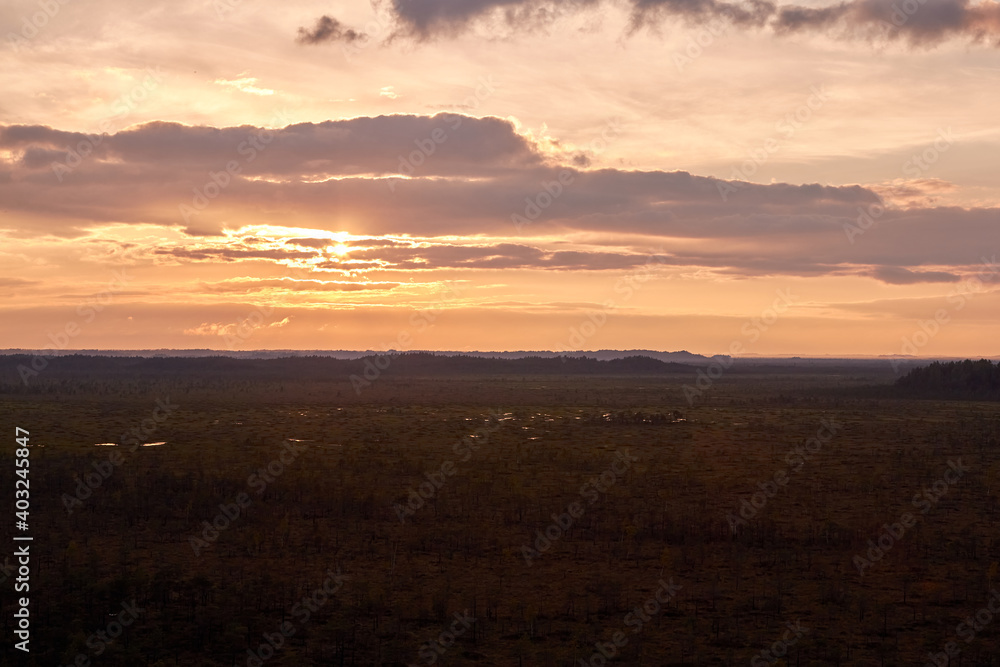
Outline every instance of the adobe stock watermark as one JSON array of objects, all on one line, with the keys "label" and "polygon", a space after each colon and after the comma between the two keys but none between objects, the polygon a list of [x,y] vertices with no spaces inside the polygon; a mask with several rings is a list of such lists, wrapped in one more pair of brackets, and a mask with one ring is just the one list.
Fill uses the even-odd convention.
[{"label": "adobe stock watermark", "polygon": [[[525,226],[534,222],[558,199],[575,180],[575,174],[570,169],[562,169],[554,180],[543,181],[539,190],[535,195],[526,197],[523,213],[512,213],[510,219],[517,231],[521,231]],[[616,138],[622,131],[620,118],[613,118],[606,123],[599,136],[592,140],[588,146],[591,153],[595,155],[600,155],[606,151],[612,139]]]},{"label": "adobe stock watermark", "polygon": [[[626,628],[630,628],[633,635],[638,635],[642,630],[645,624],[651,621],[679,592],[683,587],[679,584],[674,584],[671,577],[667,583],[662,578],[657,582],[659,586],[650,598],[641,605],[637,606],[624,617],[623,624]],[[615,631],[608,642],[595,642],[595,651],[588,659],[578,658],[577,664],[581,667],[604,667],[608,661],[618,657],[622,650],[628,643],[629,639],[624,630]]]},{"label": "adobe stock watermark", "polygon": [[[444,125],[433,128],[426,137],[414,140],[415,149],[406,155],[399,154],[399,162],[396,169],[397,173],[407,177],[412,177],[414,173],[428,161],[449,138],[451,132],[457,131],[462,125],[464,118],[461,114],[449,114],[442,118]],[[464,99],[464,105],[468,110],[473,111],[479,108],[481,104],[493,94],[496,90],[492,75],[485,77],[480,77],[473,94]],[[395,192],[397,178],[389,178],[386,182],[391,192]]]},{"label": "adobe stock watermark", "polygon": [[[689,406],[693,406],[696,399],[700,398],[735,362],[735,358],[746,351],[742,340],[733,340],[728,348],[729,356],[714,357],[705,369],[698,369],[694,385],[686,384],[681,388]],[[770,307],[764,309],[759,316],[752,318],[742,325],[741,332],[750,343],[756,343],[763,333],[767,332],[794,303],[794,296],[788,288],[776,291],[777,297]]]},{"label": "adobe stock watermark", "polygon": [[[242,172],[245,167],[251,163],[271,144],[279,130],[261,127],[250,133],[235,148],[235,152],[241,159],[231,159],[217,171],[209,171],[208,177],[202,186],[193,188],[193,193],[190,204],[179,204],[178,209],[181,217],[186,224],[190,224],[192,216],[205,210]],[[287,110],[281,110],[268,122],[269,126],[282,126],[287,124],[291,116]]]},{"label": "adobe stock watermark", "polygon": [[909,512],[904,512],[896,523],[883,524],[881,533],[874,540],[868,539],[869,550],[863,555],[855,555],[852,561],[859,572],[859,576],[863,577],[866,570],[881,560],[928,512],[938,504],[940,500],[970,469],[962,464],[960,457],[954,461],[950,460],[942,477],[929,486],[925,486],[913,496],[911,505],[921,512],[916,516]]},{"label": "adobe stock watermark", "polygon": [[533,561],[549,550],[573,525],[576,521],[584,515],[587,507],[592,505],[600,499],[601,494],[605,493],[619,481],[631,467],[632,463],[639,460],[626,449],[621,449],[616,451],[612,464],[598,476],[592,478],[581,486],[579,493],[581,499],[587,500],[586,505],[579,501],[570,502],[563,514],[551,514],[553,522],[543,530],[537,530],[534,548],[524,543],[521,549],[523,558],[529,567],[533,565]]},{"label": "adobe stock watermark", "polygon": [[813,436],[807,439],[805,443],[790,450],[783,459],[789,468],[776,470],[771,479],[757,484],[758,491],[752,494],[749,499],[741,498],[740,507],[736,514],[729,512],[726,518],[732,534],[737,535],[739,528],[745,526],[766,507],[770,499],[776,496],[781,487],[787,486],[791,478],[791,474],[799,472],[807,461],[811,460],[844,426],[833,420],[822,419],[820,427]]},{"label": "adobe stock watermark", "polygon": [[[76,320],[71,320],[65,323],[61,330],[54,333],[50,332],[47,336],[53,345],[46,346],[43,350],[64,350],[68,348],[72,339],[79,335],[83,329],[83,325],[92,323],[99,313],[103,311],[105,306],[111,303],[115,294],[122,291],[133,278],[125,273],[124,268],[112,274],[112,279],[103,290],[77,307],[76,314],[82,319],[82,323]],[[30,365],[20,364],[17,367],[18,374],[26,387],[29,383],[29,379],[36,377],[47,368],[50,360],[55,358],[55,354],[38,354],[31,358]]]},{"label": "adobe stock watermark", "polygon": [[[902,174],[916,180],[925,175],[955,143],[955,137],[950,127],[946,129],[939,129],[938,134],[932,144],[919,153],[906,160],[901,167]],[[857,209],[858,216],[854,223],[844,222],[843,228],[850,244],[854,245],[857,237],[862,235],[874,226],[876,222],[884,216],[887,210],[883,200]],[[897,188],[890,188],[891,193]]]},{"label": "adobe stock watermark", "polygon": [[[81,507],[126,460],[117,447],[113,447],[105,460],[92,462],[93,472],[87,472],[82,475],[75,475],[76,485],[73,495],[62,493],[61,500],[69,515],[73,513],[77,507]],[[169,418],[180,406],[171,402],[169,396],[165,399],[158,399],[150,417],[145,419],[138,425],[121,435],[120,445],[132,444],[129,453],[133,453],[156,432],[158,426]]]},{"label": "adobe stock watermark", "polygon": [[[903,337],[899,355],[887,359],[895,373],[899,373],[900,367],[908,358],[916,355],[937,336],[945,325],[951,322],[952,317],[948,309],[942,308],[935,311],[933,317],[919,322],[918,327],[912,334]],[[996,275],[1000,268],[995,255],[991,258],[981,257],[982,268],[973,276],[962,281],[945,298],[955,312],[962,310],[973,297],[985,291],[984,281]]]},{"label": "adobe stock watermark", "polygon": [[99,134],[87,135],[68,151],[62,161],[53,161],[50,166],[59,183],[63,182],[64,177],[71,173],[102,144],[107,136],[116,132],[125,126],[124,119],[155,90],[159,87],[165,77],[160,66],[154,68],[148,66],[145,70],[147,74],[143,81],[115,100],[112,106],[113,114],[98,121]]},{"label": "adobe stock watermark", "polygon": [[263,633],[261,641],[256,649],[247,649],[246,667],[261,667],[285,646],[286,640],[295,635],[298,630],[309,622],[313,614],[325,605],[340,591],[344,584],[350,577],[341,573],[339,565],[336,572],[327,569],[325,581],[308,595],[304,596],[291,607],[290,614],[295,620],[283,620],[274,633]]},{"label": "adobe stock watermark", "polygon": [[[450,459],[443,462],[437,471],[424,472],[426,480],[419,484],[416,489],[409,487],[405,504],[393,503],[392,508],[401,522],[405,523],[407,517],[411,517],[424,506],[425,502],[431,500],[444,485],[449,477],[453,476],[459,471],[454,459]],[[491,435],[500,429],[502,415],[499,408],[496,410],[490,409],[487,424],[475,430],[472,434],[464,436],[454,443],[452,451],[460,462],[468,462],[481,447],[489,443]]]},{"label": "adobe stock watermark", "polygon": [[[189,544],[196,556],[216,542],[222,532],[226,531],[240,518],[245,515],[245,510],[252,505],[253,499],[247,492],[240,492],[231,502],[220,504],[218,513],[210,520],[203,521],[201,534],[188,537]],[[262,496],[269,484],[274,483],[284,472],[309,447],[303,443],[296,443],[286,440],[282,442],[280,454],[265,466],[250,474],[247,479],[247,486],[255,491],[258,496]]]},{"label": "adobe stock watermark", "polygon": [[[13,620],[12,626],[17,627],[12,631],[20,641],[13,644],[16,649],[30,654],[31,617],[30,604],[30,598],[26,596],[17,598],[17,610],[12,615]],[[16,592],[23,593],[30,592],[30,545],[24,545],[19,547],[14,551],[14,555],[17,559],[18,563],[16,582],[14,588]],[[8,571],[14,575],[13,567],[5,565],[4,580],[6,581]]]},{"label": "adobe stock watermark", "polygon": [[716,185],[722,202],[727,202],[730,195],[737,192],[775,154],[808,122],[829,101],[830,97],[823,84],[809,87],[810,93],[804,102],[775,123],[776,135],[767,138],[757,147],[749,150],[749,158],[734,168],[728,180],[718,180]]}]

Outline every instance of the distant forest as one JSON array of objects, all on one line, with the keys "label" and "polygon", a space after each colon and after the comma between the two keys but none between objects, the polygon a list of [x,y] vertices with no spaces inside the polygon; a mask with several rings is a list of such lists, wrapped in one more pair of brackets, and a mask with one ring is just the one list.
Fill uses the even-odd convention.
[{"label": "distant forest", "polygon": [[919,397],[948,398],[971,400],[1000,400],[1000,362],[995,364],[987,359],[976,361],[968,360],[946,363],[934,362],[927,366],[916,368],[896,381],[896,387],[900,392],[910,396]]},{"label": "distant forest", "polygon": [[71,355],[48,358],[23,355],[9,355],[0,366],[0,392],[34,393],[66,390],[65,382],[87,378],[97,381],[142,379],[161,380],[179,379],[283,381],[345,381],[353,377],[369,380],[381,375],[417,376],[488,375],[633,375],[694,374],[699,365],[663,361],[644,356],[605,360],[583,357],[528,357],[508,359],[461,356],[446,357],[424,352],[411,352],[369,356],[356,359],[341,359],[317,356],[270,359],[236,359],[224,356],[193,358],[109,357]]}]

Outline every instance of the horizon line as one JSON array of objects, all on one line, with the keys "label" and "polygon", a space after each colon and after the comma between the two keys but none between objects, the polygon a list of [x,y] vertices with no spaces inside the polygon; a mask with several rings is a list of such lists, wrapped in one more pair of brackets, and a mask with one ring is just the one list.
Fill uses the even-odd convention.
[{"label": "horizon line", "polygon": [[337,353],[357,355],[411,354],[418,353],[455,356],[467,355],[516,354],[530,355],[543,354],[558,356],[582,356],[590,354],[623,353],[634,353],[629,356],[641,356],[645,353],[672,355],[684,355],[709,359],[722,357],[727,358],[764,360],[772,359],[831,360],[877,360],[900,359],[909,361],[962,360],[1000,360],[1000,355],[938,355],[918,356],[893,354],[869,355],[828,353],[823,355],[786,353],[773,354],[749,353],[738,355],[697,353],[686,350],[659,350],[644,348],[602,348],[594,350],[466,350],[440,349],[386,350],[334,348],[259,348],[242,350],[214,348],[86,348],[54,350],[50,348],[0,348],[0,356],[14,356],[20,354],[31,354],[43,356],[56,356],[121,353],[159,353],[208,353],[220,356],[287,353],[292,356],[308,356],[307,353]]}]

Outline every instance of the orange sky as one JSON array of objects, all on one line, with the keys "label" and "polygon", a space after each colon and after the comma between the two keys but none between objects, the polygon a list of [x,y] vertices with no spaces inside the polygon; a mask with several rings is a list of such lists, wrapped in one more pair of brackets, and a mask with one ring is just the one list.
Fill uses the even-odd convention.
[{"label": "orange sky", "polygon": [[929,0],[904,16],[887,0],[757,4],[711,0],[507,0],[272,3],[252,0],[129,3],[12,1],[0,8],[0,348],[100,348],[573,350],[643,348],[725,354],[735,341],[756,354],[999,356],[1000,129],[995,121],[1000,96],[1000,4],[989,0]]}]

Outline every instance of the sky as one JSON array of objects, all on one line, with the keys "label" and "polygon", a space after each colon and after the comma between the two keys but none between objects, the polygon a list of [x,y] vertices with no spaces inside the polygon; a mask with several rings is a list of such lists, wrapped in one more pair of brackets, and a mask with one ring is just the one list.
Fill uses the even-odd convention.
[{"label": "sky", "polygon": [[1000,125],[1000,4],[991,0],[748,0],[354,0],[274,3],[261,0],[148,1],[7,0],[0,10],[0,348],[133,349],[587,350],[636,348],[726,354],[834,356],[897,355],[978,357],[1000,355]]}]

